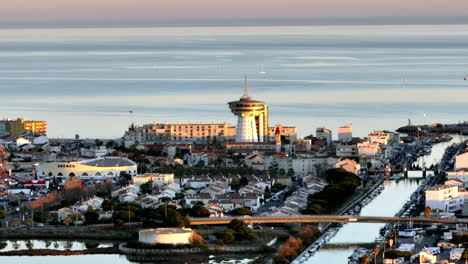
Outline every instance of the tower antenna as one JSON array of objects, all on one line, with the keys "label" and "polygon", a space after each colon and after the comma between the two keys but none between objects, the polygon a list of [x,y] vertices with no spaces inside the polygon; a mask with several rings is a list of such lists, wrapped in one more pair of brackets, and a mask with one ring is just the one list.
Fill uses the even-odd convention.
[{"label": "tower antenna", "polygon": [[248,84],[247,75],[245,72],[244,77],[244,93],[242,97],[243,98],[249,97],[248,94]]}]

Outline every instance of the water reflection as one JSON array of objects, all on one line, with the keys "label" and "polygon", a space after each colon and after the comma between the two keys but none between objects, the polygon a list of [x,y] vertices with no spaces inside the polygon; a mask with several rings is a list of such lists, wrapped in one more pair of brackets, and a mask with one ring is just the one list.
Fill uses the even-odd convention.
[{"label": "water reflection", "polygon": [[[328,244],[349,244],[350,248],[342,248],[336,249],[322,248],[312,257],[305,263],[335,263],[333,264],[347,263],[348,258],[352,253],[355,248],[350,245],[361,243],[368,243],[373,242],[378,237],[380,228],[385,224],[373,223],[354,223],[347,224],[340,229],[336,236],[332,238]],[[403,205],[420,184],[419,180],[406,179],[399,181],[387,181],[384,183],[385,187],[384,191],[365,207],[361,210],[360,216],[393,216]]]},{"label": "water reflection", "polygon": [[96,247],[102,248],[111,247],[115,244],[113,242],[103,241],[91,241],[95,243],[90,243],[90,241],[82,241],[60,240],[5,240],[0,242],[0,252],[4,252],[14,250],[39,249],[69,250],[84,250],[89,248],[91,244],[93,248]]},{"label": "water reflection", "polygon": [[455,143],[460,143],[468,139],[468,137],[456,134],[451,136],[454,138],[451,141],[439,143],[434,145],[430,154],[428,155],[422,156],[417,159],[418,160],[413,163],[413,165],[419,166],[421,168],[425,167],[428,168],[439,163],[443,156],[446,149],[446,148]]}]

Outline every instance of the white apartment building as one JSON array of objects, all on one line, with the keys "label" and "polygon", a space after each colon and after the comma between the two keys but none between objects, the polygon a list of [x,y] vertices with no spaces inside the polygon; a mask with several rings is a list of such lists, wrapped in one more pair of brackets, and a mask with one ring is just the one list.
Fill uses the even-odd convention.
[{"label": "white apartment building", "polygon": [[434,209],[438,209],[444,212],[448,213],[452,213],[463,209],[464,197],[459,192],[458,186],[451,186],[441,185],[432,187],[425,191],[426,205],[434,210]]},{"label": "white apartment building", "polygon": [[360,143],[357,143],[358,155],[361,157],[375,157],[380,151],[380,144],[376,142],[364,142]]},{"label": "white apartment building", "polygon": [[316,138],[324,140],[328,141],[327,142],[327,146],[331,146],[332,142],[332,131],[326,128],[322,128],[324,127],[320,128],[317,128],[316,131]]},{"label": "white apartment building", "polygon": [[390,134],[382,131],[375,131],[367,136],[368,140],[368,141],[372,143],[378,143],[382,145],[387,145],[389,142],[390,138]]},{"label": "white apartment building", "polygon": [[154,123],[141,126],[136,126],[132,125],[125,133],[123,137],[124,143],[126,147],[136,144],[175,143],[174,142],[186,143],[199,142],[206,142],[216,140],[221,141],[225,141],[234,139],[236,134],[236,127],[233,126],[227,123],[217,123],[213,122],[206,124],[202,122],[198,123],[189,122],[184,124],[177,122],[173,125],[168,122],[160,123]]},{"label": "white apartment building", "polygon": [[336,147],[336,155],[339,157],[343,157],[358,156],[358,152],[357,145],[355,144],[338,144]]},{"label": "white apartment building", "polygon": [[347,124],[349,125],[339,127],[338,130],[338,140],[341,141],[346,141],[352,139],[352,124]]}]

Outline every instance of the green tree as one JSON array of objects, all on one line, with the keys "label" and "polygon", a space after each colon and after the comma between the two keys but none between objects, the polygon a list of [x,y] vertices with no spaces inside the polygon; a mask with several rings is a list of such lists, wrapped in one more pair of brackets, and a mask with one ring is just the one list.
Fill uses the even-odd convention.
[{"label": "green tree", "polygon": [[34,223],[32,218],[27,218],[25,221],[26,226],[27,224],[28,229],[32,228],[33,224]]},{"label": "green tree", "polygon": [[247,177],[243,176],[242,178],[241,176],[240,183],[239,181],[241,187],[247,186],[249,182]]},{"label": "green tree", "polygon": [[191,208],[191,209],[189,213],[190,216],[193,217],[209,217],[210,215],[210,213],[208,209],[202,205],[196,204]]},{"label": "green tree", "polygon": [[85,221],[86,224],[89,225],[96,224],[98,223],[99,215],[93,208],[94,207],[89,206],[87,210],[84,215]]},{"label": "green tree", "polygon": [[153,181],[151,180],[143,184],[141,184],[140,188],[140,192],[143,194],[151,194],[153,189]]},{"label": "green tree", "polygon": [[171,201],[172,199],[169,197],[164,197],[160,198],[160,201],[164,203],[167,203]]},{"label": "green tree", "polygon": [[73,217],[70,215],[69,215],[64,219],[64,223],[67,227],[67,229],[69,225],[73,223]]},{"label": "green tree", "polygon": [[130,183],[132,181],[132,177],[129,173],[125,171],[121,171],[119,175],[120,180],[120,184],[122,185],[126,185]]},{"label": "green tree", "polygon": [[12,220],[11,225],[13,228],[18,228],[20,225],[20,220],[16,218]]},{"label": "green tree", "polygon": [[253,215],[253,213],[250,209],[245,207],[240,207],[242,208],[237,208],[229,212],[230,215],[237,216],[249,215]]},{"label": "green tree", "polygon": [[236,240],[235,233],[233,230],[228,229],[223,232],[221,239],[224,242],[222,243],[228,244],[232,243]]},{"label": "green tree", "polygon": [[240,182],[238,178],[236,177],[234,178],[232,178],[230,185],[231,189],[236,190],[236,191],[240,189],[238,188],[242,187],[240,186]]},{"label": "green tree", "polygon": [[2,220],[6,219],[7,215],[7,214],[6,210],[2,209],[0,211],[0,220]]}]

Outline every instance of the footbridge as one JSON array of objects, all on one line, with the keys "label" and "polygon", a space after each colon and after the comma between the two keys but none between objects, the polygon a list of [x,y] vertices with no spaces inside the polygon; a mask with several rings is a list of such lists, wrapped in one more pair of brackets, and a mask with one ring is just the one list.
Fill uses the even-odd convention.
[{"label": "footbridge", "polygon": [[190,217],[191,225],[220,225],[227,224],[234,219],[241,219],[248,224],[261,223],[321,223],[325,222],[330,223],[406,223],[411,222],[424,224],[422,223],[438,225],[468,224],[468,220],[462,219],[445,219],[426,217],[396,217],[374,216],[353,216],[331,215],[303,215],[301,216],[270,216],[240,217],[191,218]]}]

